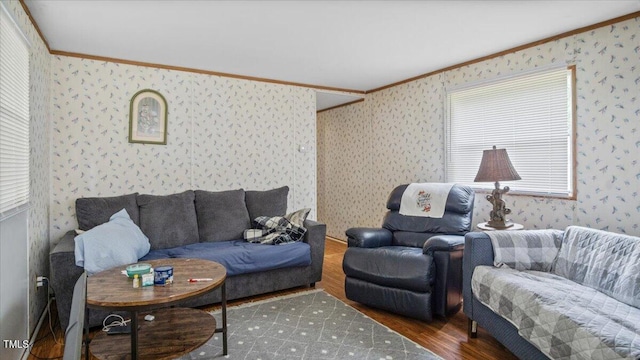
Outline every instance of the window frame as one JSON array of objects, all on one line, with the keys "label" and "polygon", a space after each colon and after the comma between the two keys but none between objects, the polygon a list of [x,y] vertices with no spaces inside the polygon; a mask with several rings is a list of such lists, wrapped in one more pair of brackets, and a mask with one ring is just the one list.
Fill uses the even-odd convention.
[{"label": "window frame", "polygon": [[[530,71],[524,71],[509,75],[489,80],[468,83],[461,86],[446,89],[444,98],[445,106],[445,179],[449,182],[455,182],[455,179],[451,179],[449,175],[450,150],[449,146],[451,135],[451,107],[449,94],[456,91],[504,82],[521,77],[528,76],[555,70],[563,69],[567,71],[568,84],[570,85],[567,108],[571,112],[568,118],[568,134],[571,138],[568,142],[567,154],[568,158],[567,168],[568,174],[567,185],[569,188],[567,194],[523,190],[518,188],[517,181],[511,182],[505,182],[510,188],[509,194],[511,195],[532,197],[550,199],[573,200],[577,200],[577,91],[576,64],[552,64],[552,65],[535,69]],[[477,182],[459,182],[471,186],[477,193],[490,193],[494,187],[494,183]],[[511,160],[517,171],[518,165],[514,162],[512,157]],[[478,151],[481,155],[481,150],[487,150],[491,148],[487,147]]]}]

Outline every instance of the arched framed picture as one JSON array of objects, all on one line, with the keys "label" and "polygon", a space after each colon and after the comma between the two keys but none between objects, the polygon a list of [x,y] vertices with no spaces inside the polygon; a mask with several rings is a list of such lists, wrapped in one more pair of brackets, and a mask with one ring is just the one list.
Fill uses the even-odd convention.
[{"label": "arched framed picture", "polygon": [[130,102],[129,143],[159,144],[164,145],[167,143],[167,103],[165,99],[159,92],[149,89],[144,89],[134,94]]}]

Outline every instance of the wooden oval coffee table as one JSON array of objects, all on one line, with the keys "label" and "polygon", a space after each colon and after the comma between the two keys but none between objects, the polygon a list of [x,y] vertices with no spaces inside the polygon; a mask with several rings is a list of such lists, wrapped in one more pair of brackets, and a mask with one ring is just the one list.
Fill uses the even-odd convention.
[{"label": "wooden oval coffee table", "polygon": [[[191,351],[207,342],[215,332],[221,332],[223,336],[223,353],[227,356],[226,291],[225,287],[226,269],[218,263],[212,261],[197,259],[176,259],[144,261],[155,267],[169,265],[173,267],[173,283],[163,286],[153,286],[133,288],[131,279],[121,273],[127,265],[110,269],[88,277],[87,284],[87,307],[119,311],[129,311],[131,315],[131,342],[123,342],[120,335],[108,335],[104,332],[99,332],[91,341],[90,348],[93,355],[101,359],[157,359],[174,358]],[[221,288],[222,328],[216,328],[215,318],[202,310],[185,308],[175,308],[163,309],[185,300],[202,295],[217,288]],[[154,321],[145,321],[144,316],[149,313],[155,316]],[[212,280],[193,282],[188,281],[195,278]]]}]

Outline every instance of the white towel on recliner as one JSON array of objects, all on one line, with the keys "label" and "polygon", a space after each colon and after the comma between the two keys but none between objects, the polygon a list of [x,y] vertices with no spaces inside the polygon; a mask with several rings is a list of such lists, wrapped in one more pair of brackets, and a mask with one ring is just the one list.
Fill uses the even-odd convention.
[{"label": "white towel on recliner", "polygon": [[450,191],[454,184],[452,183],[410,183],[404,192],[401,200],[399,212],[401,215],[440,218],[444,215],[447,198]]}]

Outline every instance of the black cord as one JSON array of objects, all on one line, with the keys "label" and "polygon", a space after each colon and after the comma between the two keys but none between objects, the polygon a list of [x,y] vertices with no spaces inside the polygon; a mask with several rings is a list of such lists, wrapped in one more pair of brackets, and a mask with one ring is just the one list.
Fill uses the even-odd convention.
[{"label": "black cord", "polygon": [[[51,328],[47,326],[48,331],[45,332],[45,334],[35,339],[33,343],[29,349],[29,354],[39,360],[55,360],[62,359],[63,355],[58,356],[50,358],[51,357],[40,357],[33,353],[33,346],[44,339],[53,335]],[[43,324],[48,324],[52,316],[51,308],[51,303],[49,303],[49,299],[47,299],[47,305],[45,310],[47,314],[45,319],[43,319]],[[56,320],[52,326],[54,329],[58,325],[60,320],[59,315]],[[47,292],[49,297],[50,291],[49,293],[50,287],[47,278]]]}]

